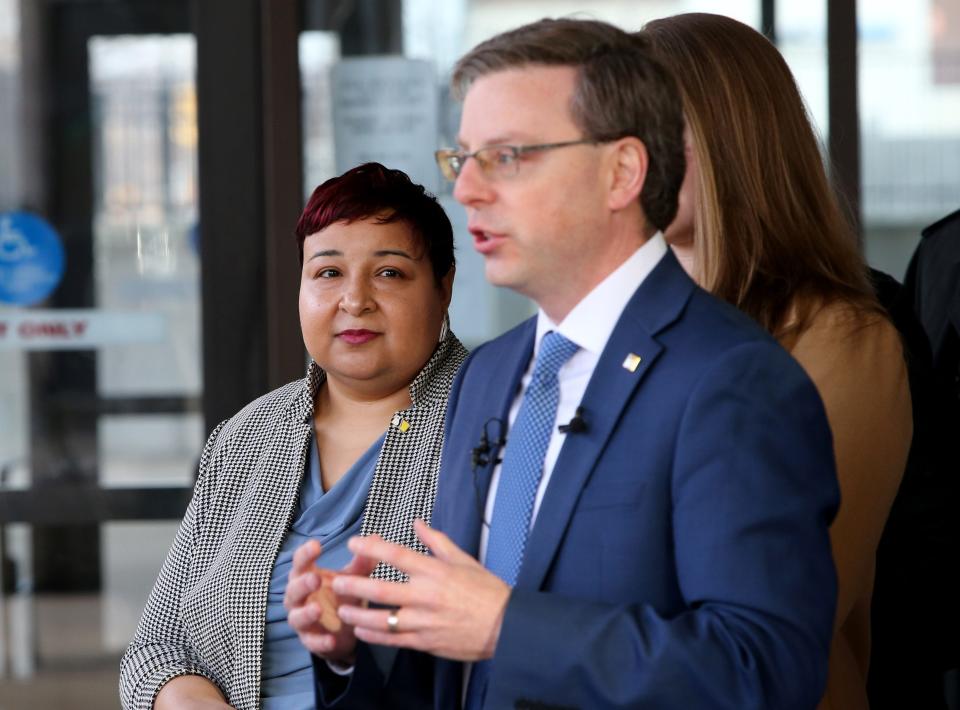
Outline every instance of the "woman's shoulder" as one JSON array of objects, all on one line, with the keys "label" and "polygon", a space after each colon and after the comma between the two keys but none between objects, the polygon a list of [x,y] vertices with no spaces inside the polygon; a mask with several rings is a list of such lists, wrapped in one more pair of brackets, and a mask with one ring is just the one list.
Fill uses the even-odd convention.
[{"label": "woman's shoulder", "polygon": [[[218,438],[222,440],[227,440],[240,436],[248,436],[256,434],[264,434],[275,429],[278,423],[291,414],[297,419],[307,415],[312,404],[312,398],[309,392],[309,378],[303,378],[283,385],[253,400],[226,421],[223,425]],[[305,411],[300,413],[300,408]]]},{"label": "woman's shoulder", "polygon": [[788,349],[809,375],[820,393],[832,422],[836,421],[844,411],[866,415],[868,411],[887,413],[883,416],[897,420],[902,429],[910,414],[909,385],[901,338],[894,325],[882,312],[849,302],[837,301],[820,306],[811,315],[807,325]]},{"label": "woman's shoulder", "polygon": [[902,365],[903,357],[901,339],[899,333],[891,321],[882,311],[845,300],[836,300],[812,306],[804,328],[782,343],[802,364],[809,359],[869,361],[878,355],[885,355]]}]

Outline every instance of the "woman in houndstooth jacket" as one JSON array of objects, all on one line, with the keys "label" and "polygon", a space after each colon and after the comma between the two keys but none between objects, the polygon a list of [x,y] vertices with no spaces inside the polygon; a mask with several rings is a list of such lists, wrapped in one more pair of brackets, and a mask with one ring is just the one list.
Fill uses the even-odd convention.
[{"label": "woman in houndstooth jacket", "polygon": [[[442,443],[446,398],[466,351],[449,330],[446,317],[455,269],[451,225],[437,201],[402,173],[371,162],[317,187],[296,226],[301,258],[300,317],[304,340],[311,359],[306,376],[259,398],[213,431],[202,453],[194,495],[121,665],[120,689],[123,708],[313,708],[312,660],[287,624],[282,600],[294,548],[313,538],[322,544],[321,566],[336,568],[350,560],[344,543],[353,534],[374,534],[423,551],[412,529],[412,520],[431,516]],[[400,573],[382,564],[373,575],[401,581]]]}]

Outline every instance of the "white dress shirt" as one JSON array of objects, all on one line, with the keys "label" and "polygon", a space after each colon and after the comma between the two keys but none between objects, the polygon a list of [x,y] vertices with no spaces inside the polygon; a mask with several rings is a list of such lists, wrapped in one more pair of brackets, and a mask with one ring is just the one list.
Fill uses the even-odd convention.
[{"label": "white dress shirt", "polygon": [[[558,370],[559,400],[557,413],[544,461],[544,465],[535,500],[530,523],[532,529],[566,435],[559,432],[557,427],[568,422],[574,417],[605,346],[630,299],[640,285],[665,254],[667,247],[662,234],[658,232],[581,300],[560,324],[554,324],[543,311],[539,310],[533,354],[509,413],[508,422],[508,436],[519,411],[522,400],[530,381],[542,338],[548,331],[556,331],[581,348]],[[489,522],[492,518],[501,469],[499,463],[493,471],[483,518]],[[484,524],[481,528],[479,555],[480,562],[485,561],[489,529]]]}]

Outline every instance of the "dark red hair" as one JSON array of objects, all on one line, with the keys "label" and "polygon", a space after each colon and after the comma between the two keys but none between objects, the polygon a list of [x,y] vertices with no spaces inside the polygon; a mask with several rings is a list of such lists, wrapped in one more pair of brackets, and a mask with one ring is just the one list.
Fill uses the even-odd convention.
[{"label": "dark red hair", "polygon": [[303,245],[306,238],[337,222],[351,222],[373,218],[380,224],[402,221],[408,225],[430,261],[435,278],[439,282],[455,264],[453,234],[451,223],[436,198],[400,170],[389,169],[378,163],[371,162],[355,167],[338,177],[329,179],[315,189],[301,215],[295,229],[299,251],[300,263],[303,264]]}]

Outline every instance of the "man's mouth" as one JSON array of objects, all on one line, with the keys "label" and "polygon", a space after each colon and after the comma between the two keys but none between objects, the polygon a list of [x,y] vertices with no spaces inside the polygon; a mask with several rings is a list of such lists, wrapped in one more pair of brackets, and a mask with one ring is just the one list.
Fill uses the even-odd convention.
[{"label": "man's mouth", "polygon": [[487,254],[494,250],[505,237],[505,234],[488,231],[481,228],[472,227],[468,229],[473,239],[473,243],[475,250],[482,254]]}]

